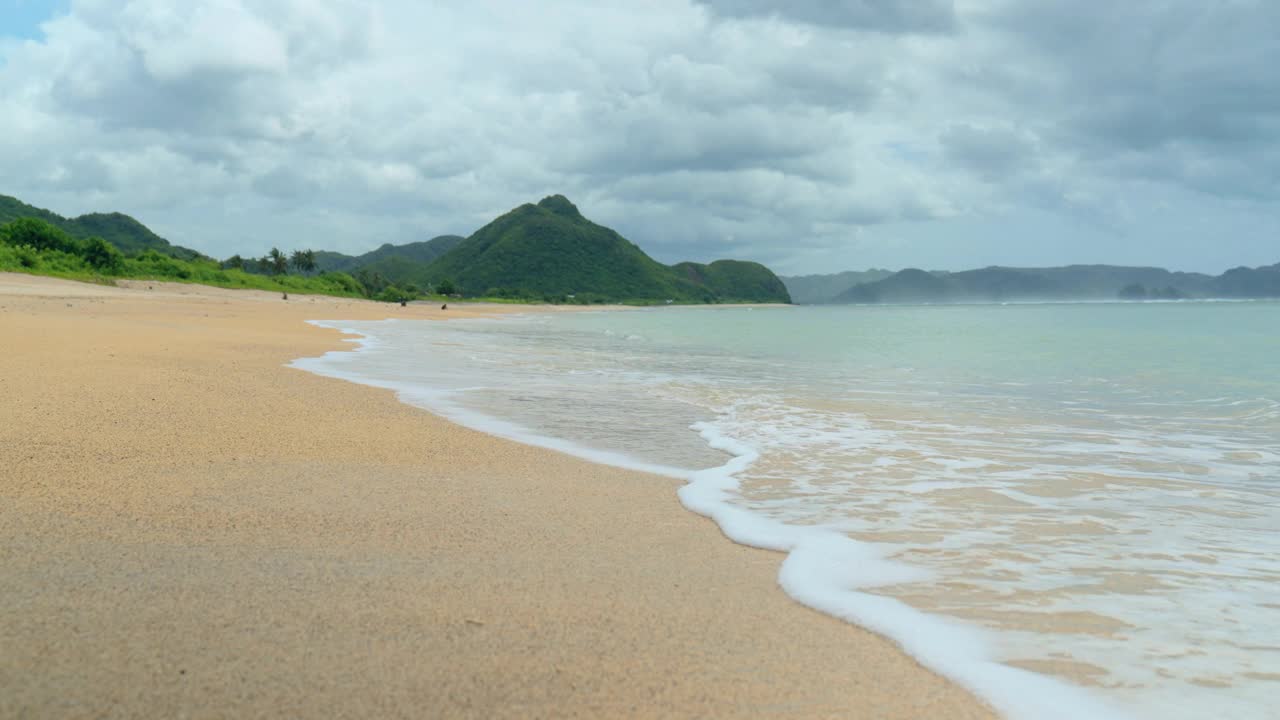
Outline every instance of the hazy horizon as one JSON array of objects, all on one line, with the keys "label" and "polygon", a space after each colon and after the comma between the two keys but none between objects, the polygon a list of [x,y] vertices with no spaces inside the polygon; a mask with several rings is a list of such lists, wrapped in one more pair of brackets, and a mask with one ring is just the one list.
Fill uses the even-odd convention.
[{"label": "hazy horizon", "polygon": [[9,170],[2,192],[69,217],[98,210],[128,212],[169,240],[216,257],[260,254],[273,245],[359,254],[382,245],[469,234],[504,211],[553,193],[566,194],[590,219],[617,230],[663,263],[729,257],[761,261],[783,276],[883,267],[957,271],[988,266],[1137,265],[1207,273],[1280,262],[1280,108],[1270,99],[1280,95],[1280,6],[1147,2],[1097,8],[1056,0],[1031,5],[1003,0],[896,0],[773,3],[760,0],[676,0],[597,7],[554,1],[535,5],[497,1],[459,7],[398,1],[376,3],[197,0],[177,6],[158,0],[0,0],[0,162]]}]

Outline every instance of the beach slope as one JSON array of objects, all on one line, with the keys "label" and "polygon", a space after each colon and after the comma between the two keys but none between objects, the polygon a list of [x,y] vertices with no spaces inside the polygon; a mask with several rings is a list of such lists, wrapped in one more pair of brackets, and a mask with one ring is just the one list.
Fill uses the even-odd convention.
[{"label": "beach slope", "polygon": [[885,640],[792,603],[775,584],[779,555],[733,545],[709,521],[681,509],[670,479],[607,468],[473,432],[398,402],[393,394],[287,368],[288,361],[346,347],[340,334],[305,324],[308,319],[442,318],[505,311],[501,308],[410,307],[143,282],[117,288],[0,274],[0,677],[0,717],[726,717],[983,718],[991,714],[961,689],[924,670]]}]

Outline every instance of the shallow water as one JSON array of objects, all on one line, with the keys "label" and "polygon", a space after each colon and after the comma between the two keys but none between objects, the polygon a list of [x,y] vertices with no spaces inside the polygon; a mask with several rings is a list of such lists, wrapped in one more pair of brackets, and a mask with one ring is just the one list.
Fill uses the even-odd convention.
[{"label": "shallow water", "polygon": [[361,333],[363,350],[298,362],[305,369],[399,390],[403,399],[490,432],[608,462],[689,478],[681,499],[741,542],[789,552],[779,580],[797,600],[893,637],[921,661],[977,691],[1010,717],[1275,718],[1280,676],[1280,304],[1261,302],[904,307],[662,309],[448,322],[324,323]]}]

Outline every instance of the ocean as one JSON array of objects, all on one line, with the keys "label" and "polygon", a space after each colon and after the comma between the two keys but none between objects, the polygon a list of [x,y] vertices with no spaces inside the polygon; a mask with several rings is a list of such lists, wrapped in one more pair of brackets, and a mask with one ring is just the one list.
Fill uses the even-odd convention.
[{"label": "ocean", "polygon": [[1167,302],[935,306],[723,307],[536,314],[483,320],[357,322],[317,321],[358,335],[354,349],[295,362],[302,369],[399,391],[400,399],[474,428],[602,462],[686,479],[679,496],[688,508],[713,518],[733,541],[786,553],[778,581],[796,601],[890,637],[926,666],[968,687],[1009,718],[1280,718],[1280,302]]}]

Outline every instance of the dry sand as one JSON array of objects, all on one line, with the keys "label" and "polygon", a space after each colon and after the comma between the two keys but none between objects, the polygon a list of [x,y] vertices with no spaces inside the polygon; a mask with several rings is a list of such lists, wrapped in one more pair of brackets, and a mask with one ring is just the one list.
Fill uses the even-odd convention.
[{"label": "dry sand", "polygon": [[774,582],[780,556],[733,545],[711,523],[680,508],[672,480],[603,467],[476,433],[397,402],[391,393],[285,368],[288,360],[345,347],[338,333],[305,325],[304,319],[437,318],[505,310],[399,306],[142,282],[120,289],[0,273],[0,717],[723,717],[990,718],[990,713],[964,691],[924,670],[885,640],[790,602]]}]

